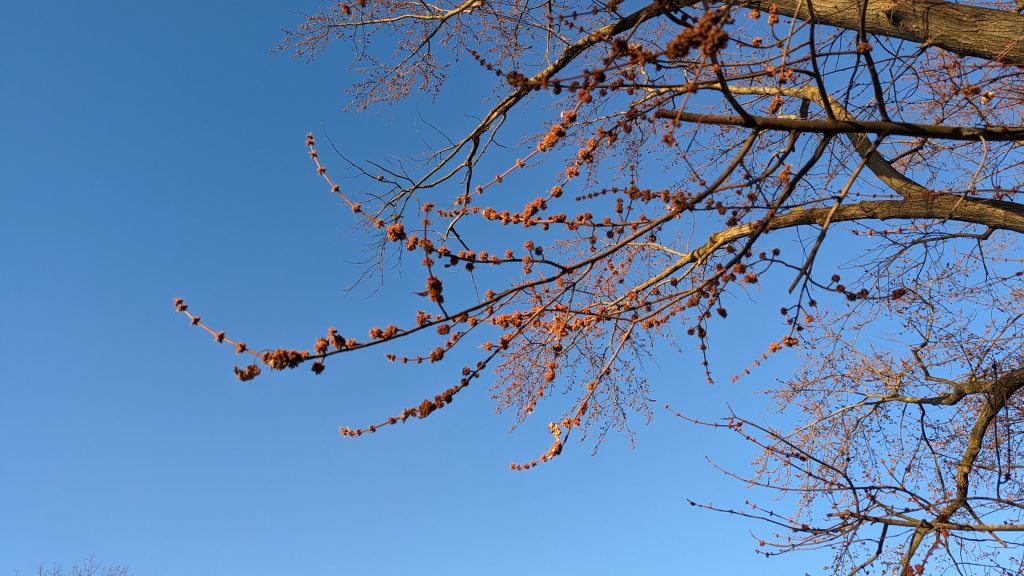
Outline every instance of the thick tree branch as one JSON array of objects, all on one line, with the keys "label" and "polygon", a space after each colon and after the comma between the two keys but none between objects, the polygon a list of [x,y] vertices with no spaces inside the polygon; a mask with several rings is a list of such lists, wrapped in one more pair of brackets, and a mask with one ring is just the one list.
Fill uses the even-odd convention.
[{"label": "thick tree branch", "polygon": [[1024,141],[1024,127],[999,126],[979,127],[919,124],[915,123],[866,120],[850,120],[806,119],[754,116],[745,119],[737,116],[710,114],[702,114],[666,109],[655,111],[654,116],[657,118],[707,124],[738,126],[767,130],[802,132],[821,134],[845,134],[868,133],[952,140],[981,141]]},{"label": "thick tree branch", "polygon": [[[971,198],[955,194],[936,194],[925,197],[886,201],[866,201],[840,207],[832,218],[833,222],[858,220],[921,219],[936,219],[983,225],[998,229],[1024,233],[1024,205],[1011,202]],[[824,207],[804,210],[796,209],[775,218],[769,225],[770,230],[786,228],[803,225],[823,223],[831,208]]]},{"label": "thick tree branch", "polygon": [[981,452],[984,438],[990,426],[997,416],[1006,406],[1010,397],[1024,386],[1024,369],[1017,369],[991,382],[989,388],[988,401],[981,410],[969,436],[964,454],[957,465],[956,478],[956,498],[949,503],[940,515],[940,520],[948,519],[957,511],[967,504],[971,473],[975,468],[974,464]]},{"label": "thick tree branch", "polygon": [[[898,219],[903,220],[927,219],[952,221],[984,225],[991,228],[1024,233],[1024,205],[1010,202],[975,198],[952,194],[933,194],[928,196],[886,201],[867,201],[841,206],[836,210],[832,206],[809,209],[797,208],[771,219],[764,231],[776,230],[811,225],[823,225],[831,212],[831,222]],[[763,221],[754,221],[726,229],[711,235],[706,243],[685,254],[672,264],[636,288],[636,293],[661,283],[686,266],[703,262],[713,253],[736,240],[750,236],[762,227]]]},{"label": "thick tree branch", "polygon": [[[941,48],[957,54],[1024,67],[1024,15],[1009,12],[934,0],[867,0],[864,27],[866,33],[902,39]],[[814,0],[815,23],[853,30],[860,30],[863,3],[857,0]],[[810,20],[806,0],[739,0],[738,5],[765,10],[776,4],[780,13],[804,20]]]},{"label": "thick tree branch", "polygon": [[[950,522],[934,522],[926,523],[925,528],[933,530],[951,530],[970,532],[997,532],[1024,531],[1024,525],[1018,524],[971,524]],[[921,526],[921,521],[910,520],[866,514],[860,514],[853,512],[847,511],[836,515],[841,517],[852,518],[880,525],[913,528]]]}]

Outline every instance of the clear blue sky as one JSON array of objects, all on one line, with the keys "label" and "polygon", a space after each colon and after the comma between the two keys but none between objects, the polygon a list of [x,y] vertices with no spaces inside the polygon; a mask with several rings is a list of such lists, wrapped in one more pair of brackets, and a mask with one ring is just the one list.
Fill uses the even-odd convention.
[{"label": "clear blue sky", "polygon": [[[341,439],[337,427],[372,422],[451,384],[453,365],[418,371],[393,368],[376,354],[339,359],[319,379],[304,371],[240,383],[231,375],[232,354],[172,312],[171,299],[181,295],[206,319],[256,346],[305,346],[330,325],[360,333],[422,284],[419,275],[392,276],[379,294],[343,292],[360,271],[359,238],[350,234],[351,215],[318,182],[303,145],[306,131],[329,135],[355,159],[421,152],[419,115],[440,126],[464,126],[463,103],[424,100],[356,115],[343,112],[348,59],[343,46],[310,66],[269,51],[310,2],[6,2],[0,10],[0,119],[0,193],[3,199],[0,355],[0,575],[31,574],[40,563],[72,564],[91,554],[146,576],[324,574],[555,574],[800,573],[820,567],[820,557],[757,558],[747,523],[688,507],[686,498],[740,505],[751,491],[713,471],[704,456],[738,464],[750,459],[746,447],[732,437],[709,435],[658,409],[652,426],[637,425],[638,447],[615,435],[595,457],[589,444],[569,446],[563,458],[527,473],[509,473],[508,463],[532,459],[550,444],[544,421],[534,421],[511,433],[512,417],[494,414],[485,382],[430,419],[356,440]],[[753,405],[757,379],[771,381],[771,369],[739,384],[705,385],[694,355],[663,355],[649,370],[657,399],[695,415],[724,415],[726,401],[739,408]],[[772,338],[749,340],[732,334],[723,372],[747,364]]]}]

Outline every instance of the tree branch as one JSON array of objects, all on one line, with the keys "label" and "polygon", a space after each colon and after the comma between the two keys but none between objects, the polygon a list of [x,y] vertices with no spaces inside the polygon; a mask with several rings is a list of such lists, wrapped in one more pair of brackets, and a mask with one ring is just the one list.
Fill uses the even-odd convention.
[{"label": "tree branch", "polygon": [[[831,213],[831,222],[899,219],[904,220],[927,219],[945,220],[984,225],[992,228],[1024,233],[1024,205],[1004,201],[970,198],[955,194],[934,194],[926,196],[899,200],[867,201],[841,206],[834,210],[833,206],[808,209],[797,208],[771,219],[764,231],[777,230],[809,225],[823,226]],[[763,221],[753,221],[712,234],[706,243],[685,254],[671,265],[639,286],[635,291],[640,291],[666,280],[677,271],[691,264],[702,262],[717,250],[741,238],[750,236],[763,226]]]},{"label": "tree branch", "polygon": [[697,123],[746,127],[754,129],[831,134],[869,133],[953,140],[978,141],[1024,141],[1024,127],[1001,126],[979,127],[922,124],[903,122],[864,120],[850,120],[806,119],[751,116],[746,119],[737,116],[693,113],[677,110],[663,109],[655,111],[654,116],[662,119],[683,121]]},{"label": "tree branch", "polygon": [[[962,56],[968,56],[1018,66],[1024,66],[1024,15],[1010,12],[935,0],[866,0],[863,23],[865,33],[902,39],[941,48]],[[814,19],[816,23],[852,30],[860,30],[862,11],[865,7],[861,0],[814,0]],[[811,16],[804,0],[739,0],[737,4],[766,11],[774,4],[781,14],[809,21]]]}]

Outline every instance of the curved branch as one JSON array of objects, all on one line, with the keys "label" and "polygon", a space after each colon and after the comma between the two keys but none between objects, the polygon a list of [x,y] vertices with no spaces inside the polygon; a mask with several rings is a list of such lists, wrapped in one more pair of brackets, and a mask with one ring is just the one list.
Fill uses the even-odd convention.
[{"label": "curved branch", "polygon": [[[1003,201],[983,199],[974,199],[954,194],[932,194],[925,196],[898,200],[864,201],[855,204],[808,209],[797,208],[771,219],[763,230],[768,231],[811,225],[823,225],[828,219],[832,222],[898,219],[902,220],[933,219],[984,225],[992,228],[1024,233],[1024,205]],[[638,292],[662,282],[684,267],[703,261],[719,249],[741,238],[750,236],[764,227],[764,221],[754,221],[713,233],[706,243],[680,257],[677,261],[636,288]]]}]

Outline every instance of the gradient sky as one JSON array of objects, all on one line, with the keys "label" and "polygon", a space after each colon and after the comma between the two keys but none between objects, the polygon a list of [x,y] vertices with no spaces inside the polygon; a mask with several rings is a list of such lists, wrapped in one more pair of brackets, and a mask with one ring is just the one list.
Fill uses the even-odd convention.
[{"label": "gradient sky", "polygon": [[556,574],[801,573],[821,567],[821,557],[799,556],[768,560],[755,556],[750,524],[687,506],[686,498],[737,506],[754,493],[712,469],[704,456],[741,467],[752,455],[738,439],[697,429],[657,407],[666,402],[694,416],[714,417],[757,406],[756,388],[789,365],[782,354],[753,378],[729,385],[727,376],[756,357],[779,330],[777,306],[770,306],[764,333],[725,323],[722,384],[705,385],[694,354],[662,354],[647,370],[657,398],[654,424],[636,426],[637,446],[614,434],[594,457],[591,444],[570,444],[561,458],[527,473],[511,473],[508,463],[533,459],[550,445],[545,421],[533,420],[512,432],[513,417],[495,413],[485,380],[432,418],[355,440],[340,439],[337,426],[374,422],[451,384],[457,365],[416,370],[391,367],[377,352],[338,359],[318,379],[305,370],[241,383],[232,376],[233,355],[172,311],[172,298],[182,295],[203,318],[257,347],[303,347],[332,325],[361,335],[422,286],[420,274],[390,275],[381,291],[345,291],[362,269],[361,239],[351,233],[351,213],[327,192],[312,169],[304,144],[306,131],[330,135],[342,151],[356,159],[411,156],[434,137],[421,120],[459,132],[470,121],[459,98],[415,99],[400,106],[355,114],[343,112],[351,76],[344,45],[309,65],[269,51],[310,2],[6,2],[0,10],[0,119],[0,193],[3,199],[0,352],[0,576],[34,573],[39,563],[70,565],[93,553],[98,561],[129,565],[136,575],[425,574]]}]

